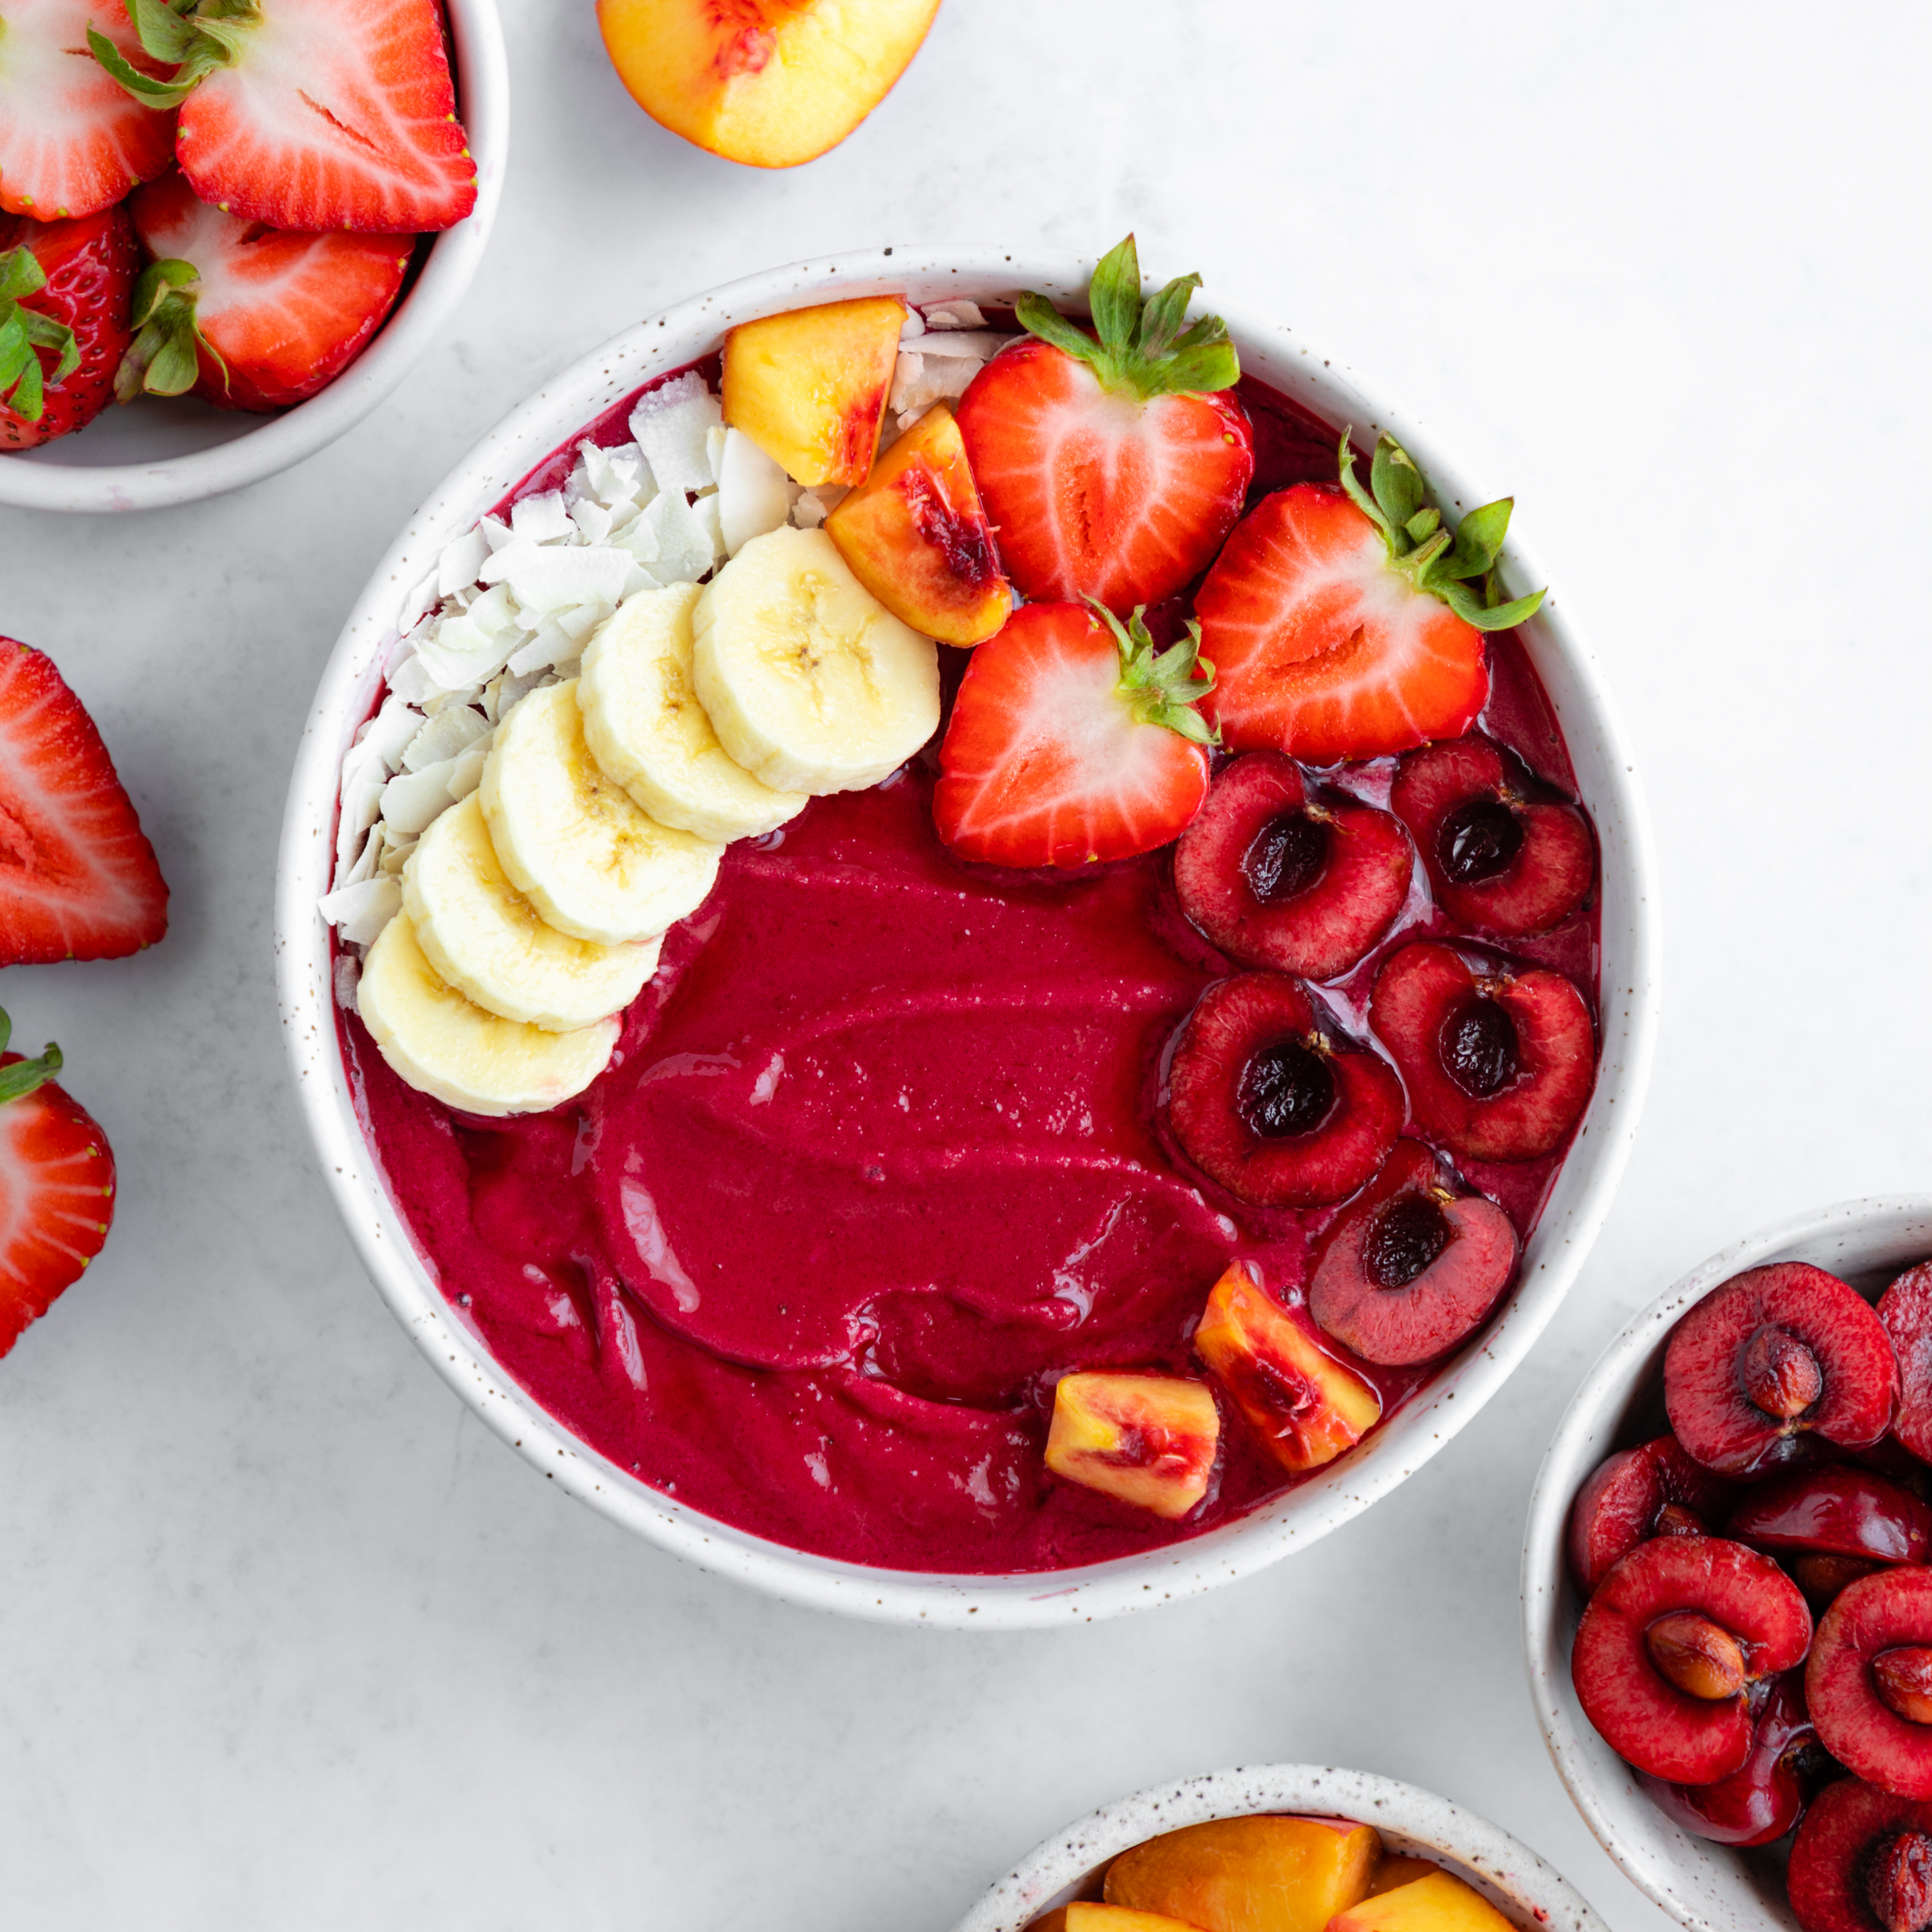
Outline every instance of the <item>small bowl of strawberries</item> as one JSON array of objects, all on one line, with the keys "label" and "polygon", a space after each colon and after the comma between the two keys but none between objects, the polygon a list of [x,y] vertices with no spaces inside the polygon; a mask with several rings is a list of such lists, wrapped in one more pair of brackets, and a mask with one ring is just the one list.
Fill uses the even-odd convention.
[{"label": "small bowl of strawberries", "polygon": [[1591,1828],[1633,1880],[1686,1926],[1729,1931],[1769,1923],[1808,1932],[1918,1932],[1932,1917],[1932,1199],[1839,1203],[1748,1237],[1696,1268],[1624,1328],[1579,1389],[1545,1458],[1525,1535],[1523,1596],[1532,1695],[1556,1765]]},{"label": "small bowl of strawberries", "polygon": [[44,510],[108,512],[196,501],[256,481],[316,453],[390,394],[467,291],[485,246],[501,187],[509,121],[507,66],[493,0],[413,0],[342,6],[321,0],[199,0],[170,7],[96,7],[88,0],[33,0],[8,10],[0,57],[0,502]]}]

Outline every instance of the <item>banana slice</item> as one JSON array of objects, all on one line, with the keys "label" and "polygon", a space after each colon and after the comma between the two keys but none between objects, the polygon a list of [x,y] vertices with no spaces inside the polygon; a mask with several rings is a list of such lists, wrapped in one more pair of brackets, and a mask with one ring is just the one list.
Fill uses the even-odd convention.
[{"label": "banana slice", "polygon": [[404,868],[401,898],[426,960],[439,976],[477,1005],[498,1016],[558,1033],[576,1030],[621,1011],[635,998],[657,966],[660,943],[654,939],[612,947],[569,937],[549,926],[504,875],[493,849],[477,797],[473,793],[434,820],[418,842]]},{"label": "banana slice", "polygon": [[601,628],[584,653],[577,689],[586,742],[601,770],[622,784],[638,806],[661,824],[720,842],[767,833],[796,815],[808,801],[803,793],[774,791],[733,762],[720,743],[692,685],[692,614],[701,590],[693,583],[636,592]]},{"label": "banana slice", "polygon": [[640,809],[619,784],[601,770],[585,743],[575,679],[530,691],[499,723],[477,794],[495,852],[506,877],[552,927],[572,937],[613,946],[656,935],[696,908],[712,890],[722,849],[719,844],[658,824]]},{"label": "banana slice", "polygon": [[502,1116],[548,1110],[581,1092],[602,1072],[619,1038],[620,1023],[612,1018],[570,1033],[551,1032],[493,1015],[473,1003],[437,976],[420,948],[407,910],[391,918],[364,961],[357,994],[358,1012],[387,1063],[409,1085],[459,1109],[479,1115]]},{"label": "banana slice", "polygon": [[939,722],[939,690],[936,646],[887,612],[861,586],[824,531],[785,526],[749,541],[703,590],[694,615],[694,686],[724,751],[765,784],[779,790],[820,794],[866,788],[887,776],[926,743]]}]

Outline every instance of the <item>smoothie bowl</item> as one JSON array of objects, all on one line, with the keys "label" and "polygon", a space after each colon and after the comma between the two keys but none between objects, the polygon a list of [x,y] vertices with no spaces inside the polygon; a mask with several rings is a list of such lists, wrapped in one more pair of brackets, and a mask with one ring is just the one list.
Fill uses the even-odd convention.
[{"label": "smoothie bowl", "polygon": [[1509,1833],[1435,1794],[1387,1777],[1329,1766],[1278,1765],[1224,1770],[1141,1791],[1102,1808],[1033,1849],[958,1922],[958,1932],[1179,1932],[1187,1926],[1222,1932],[1275,1932],[1289,1926],[1340,1932],[1501,1932],[1509,1926],[1554,1932],[1599,1932],[1604,1922],[1559,1874]]},{"label": "smoothie bowl", "polygon": [[298,758],[284,830],[277,920],[287,1037],[323,1165],[371,1274],[427,1356],[503,1437],[581,1498],[679,1555],[800,1602],[887,1618],[1017,1626],[1106,1615],[1212,1587],[1324,1534],[1402,1480],[1501,1385],[1575,1278],[1621,1174],[1649,1067],[1657,975],[1646,836],[1628,756],[1587,648],[1551,602],[1511,604],[1534,567],[1435,453],[1283,329],[1239,316],[1189,321],[1185,283],[1142,305],[1130,249],[1096,277],[1096,341],[1083,266],[898,250],[771,272],[667,310],[560,375],[481,443],[412,521],[357,604],[324,675]]},{"label": "smoothie bowl", "polygon": [[1752,1234],[1695,1268],[1624,1327],[1580,1386],[1547,1452],[1532,1501],[1522,1566],[1525,1646],[1534,1703],[1558,1769],[1593,1832],[1637,1885],[1695,1932],[1736,1932],[1766,1925],[1815,1932],[1913,1932],[1932,1917],[1932,1716],[1921,1681],[1932,1657],[1932,1198],[1840,1202]]}]

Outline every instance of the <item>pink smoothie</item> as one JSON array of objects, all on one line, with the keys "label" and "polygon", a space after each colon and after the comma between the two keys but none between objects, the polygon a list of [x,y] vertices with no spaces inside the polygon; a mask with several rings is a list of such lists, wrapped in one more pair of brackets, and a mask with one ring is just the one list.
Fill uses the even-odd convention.
[{"label": "pink smoothie", "polygon": [[[801,1550],[894,1568],[983,1573],[1055,1570],[1188,1538],[1241,1514],[1287,1484],[1231,1411],[1216,1484],[1196,1516],[1177,1525],[1046,1476],[1041,1456],[1056,1377],[1076,1368],[1195,1371],[1188,1341],[1209,1287],[1232,1256],[1255,1258],[1269,1286],[1299,1314],[1308,1241],[1333,1215],[1249,1209],[1189,1171],[1158,1121],[1162,1055],[1203,987],[1231,969],[1181,918],[1166,852],[1065,877],[1013,873],[954,861],[931,829],[930,753],[873,791],[818,799],[781,832],[731,846],[705,906],[666,937],[660,972],[628,1014],[613,1066],[578,1101],[551,1115],[496,1121],[465,1117],[404,1086],[346,1013],[341,1041],[368,1136],[433,1278],[509,1373],[573,1433],[657,1489],[712,1516]],[[1560,735],[1521,647],[1502,638],[1487,727],[1553,782],[1571,781]],[[1267,488],[1332,467],[1333,436],[1284,400],[1245,382]],[[1558,1159],[1463,1171],[1529,1232],[1556,1172]],[[1380,959],[1403,939],[1448,931],[1418,887],[1395,934],[1327,999],[1354,1032]],[[1567,970],[1595,1003],[1593,911],[1517,954]],[[1427,1375],[1358,1366],[1393,1408]],[[1393,760],[1350,769],[1348,787],[1385,803]],[[620,441],[628,402],[592,432]]]}]

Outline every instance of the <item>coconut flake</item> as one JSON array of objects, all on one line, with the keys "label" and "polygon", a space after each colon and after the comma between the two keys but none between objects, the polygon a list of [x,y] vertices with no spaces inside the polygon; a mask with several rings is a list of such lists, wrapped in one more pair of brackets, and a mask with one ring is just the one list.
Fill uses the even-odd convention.
[{"label": "coconut flake", "polygon": [[489,543],[480,527],[471,530],[447,546],[440,555],[437,572],[438,596],[447,599],[475,583],[481,568],[490,552]]},{"label": "coconut flake", "polygon": [[568,540],[575,535],[575,527],[560,493],[554,490],[522,498],[512,507],[511,524],[514,536],[539,545]]},{"label": "coconut flake", "polygon": [[708,429],[706,434],[706,456],[710,472],[709,481],[713,485],[721,483],[721,474],[728,433],[720,422]]},{"label": "coconut flake", "polygon": [[931,331],[944,331],[982,328],[986,320],[978,305],[971,300],[956,299],[928,307],[923,312],[925,326]]},{"label": "coconut flake", "polygon": [[477,527],[483,534],[492,552],[502,548],[511,540],[512,533],[510,526],[493,515],[485,515],[479,520]]},{"label": "coconut flake", "polygon": [[611,510],[593,499],[587,498],[579,502],[572,507],[570,514],[580,541],[585,544],[597,545],[603,543],[609,533],[613,519]]},{"label": "coconut flake", "polygon": [[724,549],[733,556],[751,539],[778,528],[786,522],[791,510],[791,488],[784,469],[749,438],[734,427],[725,431],[720,471],[717,500]]},{"label": "coconut flake", "polygon": [[[625,547],[649,566],[652,575],[663,584],[698,580],[712,568],[716,554],[708,528],[679,491],[668,489],[658,496],[638,519],[636,530]],[[651,545],[647,554],[643,539],[647,534]]]},{"label": "coconut flake", "polygon": [[725,551],[722,531],[720,509],[717,496],[713,494],[699,496],[691,506],[692,514],[704,533],[711,555],[703,568],[707,572],[724,558]]},{"label": "coconut flake", "polygon": [[522,610],[546,617],[570,606],[598,601],[614,605],[620,594],[630,559],[621,548],[606,545],[505,551],[492,559],[492,568],[510,560],[505,577]]},{"label": "coconut flake", "polygon": [[388,680],[391,693],[409,704],[419,705],[437,687],[417,651],[413,649],[390,672]]},{"label": "coconut flake", "polygon": [[398,617],[396,629],[399,634],[407,634],[438,601],[437,574],[433,572],[419,584],[406,601]]},{"label": "coconut flake", "polygon": [[477,738],[456,758],[448,786],[453,800],[459,802],[477,789],[493,742],[493,733],[486,729],[483,736]]},{"label": "coconut flake", "polygon": [[827,507],[815,490],[807,489],[800,493],[791,506],[791,522],[801,529],[815,529],[822,524],[828,513]]},{"label": "coconut flake", "polygon": [[413,840],[452,802],[448,783],[456,762],[452,758],[391,778],[382,791],[382,817],[395,840]]},{"label": "coconut flake", "polygon": [[404,770],[416,773],[431,765],[454,758],[489,729],[481,714],[467,705],[452,705],[440,710],[416,735],[402,755]]},{"label": "coconut flake", "polygon": [[365,948],[371,945],[388,923],[402,908],[402,893],[398,881],[392,877],[383,875],[350,885],[327,895],[318,902],[323,916],[345,943]]},{"label": "coconut flake", "polygon": [[469,617],[445,620],[431,638],[419,647],[418,656],[427,674],[440,691],[446,693],[480,686],[498,671],[518,640],[514,630],[486,633]]},{"label": "coconut flake", "polygon": [[333,969],[333,989],[336,1004],[345,1010],[353,1010],[356,1008],[360,974],[359,962],[353,953],[344,952],[337,955]]},{"label": "coconut flake", "polygon": [[697,371],[690,371],[647,392],[640,398],[630,419],[630,430],[659,489],[667,493],[701,489],[713,481],[707,451],[708,431],[722,424],[721,407]]}]

